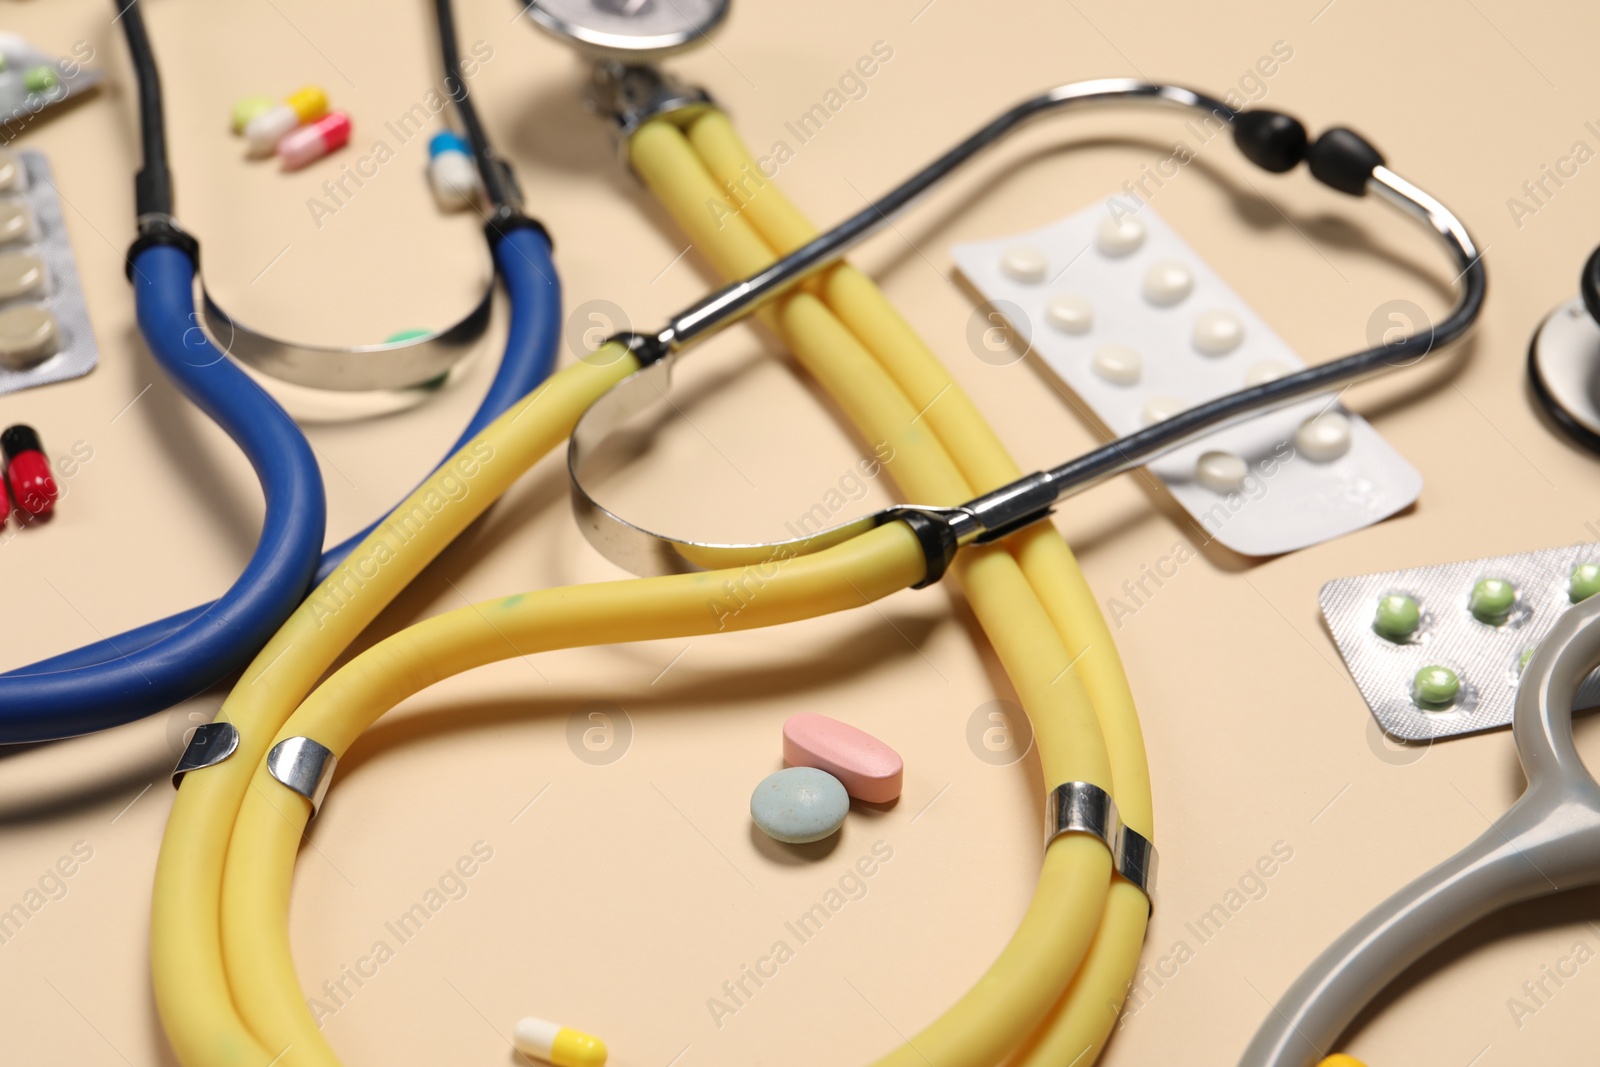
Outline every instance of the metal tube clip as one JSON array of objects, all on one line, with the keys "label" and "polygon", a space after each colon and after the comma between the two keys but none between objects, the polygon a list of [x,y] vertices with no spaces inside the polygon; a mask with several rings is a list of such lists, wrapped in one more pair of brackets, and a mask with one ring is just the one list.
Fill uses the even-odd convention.
[{"label": "metal tube clip", "polygon": [[1158,864],[1158,856],[1152,841],[1123,824],[1119,831],[1114,857],[1117,872],[1140,890],[1151,903],[1153,911],[1153,892]]},{"label": "metal tube clip", "polygon": [[297,736],[280,741],[267,755],[267,771],[280,783],[310,801],[313,815],[317,813],[328,789],[337,763],[337,757],[326,747],[309,737]]},{"label": "metal tube clip", "polygon": [[1048,794],[1046,808],[1047,846],[1059,836],[1070,833],[1087,833],[1101,840],[1114,855],[1120,821],[1114,801],[1106,790],[1090,782],[1074,781],[1059,785]]},{"label": "metal tube clip", "polygon": [[1065,833],[1082,833],[1091,835],[1102,841],[1111,853],[1116,872],[1139,889],[1147,899],[1151,899],[1157,864],[1157,855],[1152,842],[1123,823],[1112,797],[1101,787],[1087,782],[1075,781],[1059,785],[1048,794],[1046,808],[1047,845]]},{"label": "metal tube clip", "polygon": [[198,726],[177,763],[171,778],[175,790],[188,772],[213,766],[227,759],[237,750],[240,738],[238,730],[232,723],[225,721],[216,721]]}]

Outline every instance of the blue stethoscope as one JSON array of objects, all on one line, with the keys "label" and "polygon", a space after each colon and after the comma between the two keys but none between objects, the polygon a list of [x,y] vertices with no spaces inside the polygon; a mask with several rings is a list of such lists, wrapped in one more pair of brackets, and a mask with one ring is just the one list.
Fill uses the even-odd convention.
[{"label": "blue stethoscope", "polygon": [[[158,70],[137,0],[115,0],[138,78],[142,165],[135,179],[138,235],[127,254],[127,271],[134,288],[138,326],[154,358],[185,395],[222,428],[244,452],[259,479],[267,508],[260,538],[243,573],[217,601],[0,675],[0,743],[31,742],[72,736],[117,726],[163,710],[220,682],[254,655],[302,600],[314,582],[330,572],[368,533],[367,529],[323,552],[326,513],[323,483],[310,444],[283,409],[194,324],[199,321],[193,296],[200,244],[175,221]],[[478,410],[448,456],[546,378],[553,368],[560,337],[560,291],[548,236],[541,225],[523,214],[512,173],[493,151],[471,103],[464,94],[453,102],[481,173],[489,210],[484,232],[510,305],[508,332],[500,367]],[[445,72],[461,82],[451,1],[435,0]]]}]

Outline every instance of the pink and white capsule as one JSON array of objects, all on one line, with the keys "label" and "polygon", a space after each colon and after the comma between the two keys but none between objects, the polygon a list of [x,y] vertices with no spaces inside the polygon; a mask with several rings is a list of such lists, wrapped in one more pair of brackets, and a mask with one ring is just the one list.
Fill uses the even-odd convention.
[{"label": "pink and white capsule", "polygon": [[819,714],[799,713],[786,720],[783,729],[784,760],[791,766],[816,768],[838,778],[852,798],[872,803],[884,803],[894,800],[901,793],[903,778],[903,761],[897,752],[871,735],[851,725]]},{"label": "pink and white capsule", "polygon": [[317,121],[291,131],[278,142],[277,151],[285,171],[299,169],[347,144],[351,135],[351,119],[343,111],[334,111]]}]

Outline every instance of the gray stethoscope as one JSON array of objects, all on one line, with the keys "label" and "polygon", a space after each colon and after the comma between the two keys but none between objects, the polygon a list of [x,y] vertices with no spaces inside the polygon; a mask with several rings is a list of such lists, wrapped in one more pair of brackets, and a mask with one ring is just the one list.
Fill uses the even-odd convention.
[{"label": "gray stethoscope", "polygon": [[1571,712],[1579,685],[1600,662],[1600,600],[1600,596],[1571,607],[1557,622],[1525,667],[1517,694],[1513,726],[1514,742],[1529,785],[1518,801],[1472,844],[1407,885],[1361,919],[1317,958],[1280,999],[1240,1060],[1240,1067],[1305,1067],[1320,1059],[1361,1010],[1412,963],[1469,925],[1509,905],[1575,888],[1600,884],[1600,786],[1584,765],[1574,743]]},{"label": "gray stethoscope", "polygon": [[1600,247],[1585,262],[1580,278],[1580,294],[1554,309],[1536,330],[1529,348],[1528,371],[1531,392],[1551,421],[1580,445],[1600,455]]}]

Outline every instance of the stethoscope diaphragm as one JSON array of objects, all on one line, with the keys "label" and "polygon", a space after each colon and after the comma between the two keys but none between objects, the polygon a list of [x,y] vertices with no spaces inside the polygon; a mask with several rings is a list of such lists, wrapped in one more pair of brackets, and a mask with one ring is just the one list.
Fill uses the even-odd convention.
[{"label": "stethoscope diaphragm", "polygon": [[1584,265],[1579,294],[1553,310],[1536,329],[1529,346],[1528,373],[1532,394],[1550,420],[1577,443],[1600,455],[1600,247]]}]

